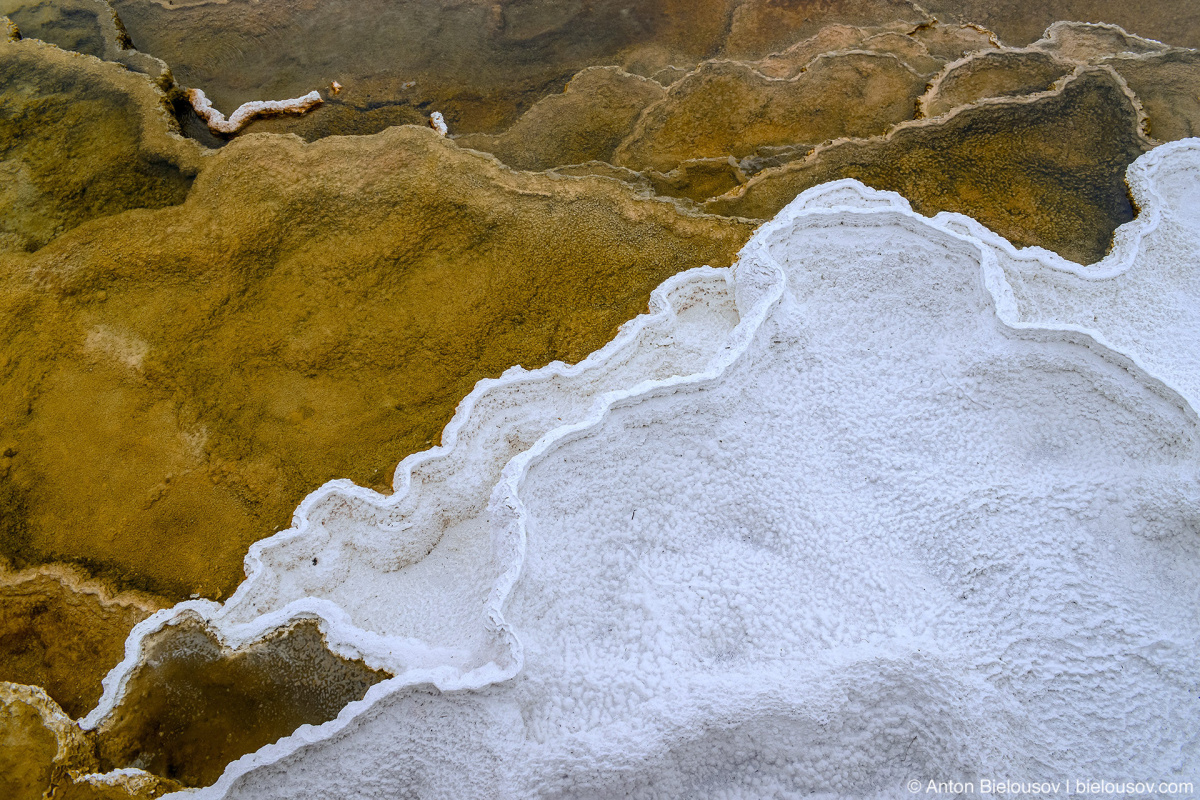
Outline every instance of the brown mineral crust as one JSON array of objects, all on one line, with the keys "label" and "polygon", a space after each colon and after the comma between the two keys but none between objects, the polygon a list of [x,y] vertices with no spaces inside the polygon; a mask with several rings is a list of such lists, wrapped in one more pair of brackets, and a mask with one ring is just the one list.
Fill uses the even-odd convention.
[{"label": "brown mineral crust", "polygon": [[98,765],[91,741],[41,688],[0,681],[0,796],[13,800],[32,800],[57,795],[50,792],[71,782],[70,771],[93,771]]},{"label": "brown mineral crust", "polygon": [[329,652],[316,621],[301,621],[235,651],[222,646],[203,624],[186,620],[146,639],[141,664],[130,677],[120,704],[96,730],[101,769],[110,770],[135,764],[155,774],[193,787],[213,784],[229,762],[292,733],[301,724],[316,725],[334,718],[346,704],[362,698],[371,686],[391,676]]},{"label": "brown mineral crust", "polygon": [[54,566],[17,573],[0,570],[0,680],[40,686],[72,717],[81,717],[95,706],[101,694],[101,679],[124,658],[124,641],[132,627],[163,605],[151,598],[128,593],[113,595],[102,585],[88,579],[79,571]]},{"label": "brown mineral crust", "polygon": [[572,78],[563,93],[542,98],[515,122],[510,129],[501,134],[469,134],[455,139],[459,146],[493,153],[507,165],[523,170],[545,170],[555,166],[612,160],[614,150],[628,134],[644,108],[665,97],[666,92],[660,84],[650,79],[630,74],[616,67],[595,67],[583,70]]},{"label": "brown mineral crust", "polygon": [[913,27],[933,21],[931,17],[916,4],[907,0],[743,0],[733,11],[729,33],[722,50],[723,57],[739,59],[757,59],[786,48],[799,40],[811,37],[827,26],[838,25],[865,27],[897,22]]},{"label": "brown mineral crust", "polygon": [[[633,4],[611,0],[581,3],[469,0],[465,2],[365,0],[346,5],[310,0],[281,0],[269,3],[235,0],[225,3],[157,3],[152,0],[114,0],[115,7],[137,47],[170,63],[180,85],[203,88],[216,106],[227,114],[246,101],[296,97],[336,81],[349,89],[392,102],[399,99],[421,113],[441,110],[455,133],[502,131],[541,96],[559,91],[571,75],[591,65],[614,64],[647,75],[669,64],[691,65],[715,53],[725,34],[731,0],[650,0]],[[299,120],[286,130],[303,131],[303,121]],[[363,124],[354,132],[370,132]]]},{"label": "brown mineral crust", "polygon": [[609,178],[620,181],[628,185],[639,194],[648,197],[654,195],[654,189],[649,179],[645,174],[622,167],[615,166],[608,162],[598,161],[589,161],[584,163],[556,166],[551,172],[557,175],[577,177],[595,176]]},{"label": "brown mineral crust", "polygon": [[1169,49],[1166,45],[1130,34],[1118,26],[1106,24],[1059,21],[1048,28],[1042,38],[1030,46],[1073,61],[1088,63],[1097,63],[1117,54],[1140,55],[1159,52]]},{"label": "brown mineral crust", "polygon": [[154,208],[182,203],[201,159],[200,148],[171,132],[173,124],[163,94],[145,77],[87,56],[70,53],[33,39],[0,43],[0,132],[0,251],[33,251],[63,232],[86,221],[133,208]]},{"label": "brown mineral crust", "polygon": [[1000,47],[1000,43],[992,32],[978,25],[933,23],[919,26],[911,31],[909,35],[919,40],[932,56],[946,62],[955,61],[971,53]]},{"label": "brown mineral crust", "polygon": [[172,83],[169,67],[161,60],[133,49],[123,25],[113,9],[106,0],[0,0],[0,14],[7,14],[17,28],[23,31],[23,37],[41,40],[66,50],[120,63],[132,70],[151,76],[162,89],[169,89]]},{"label": "brown mineral crust", "polygon": [[1050,90],[1056,81],[1073,72],[1076,66],[1046,52],[1005,50],[980,52],[950,66],[932,85],[920,103],[922,114],[931,117],[943,114],[955,108],[989,98],[1016,96],[1034,94]]},{"label": "brown mineral crust", "polygon": [[901,125],[885,137],[839,142],[817,150],[804,160],[755,176],[744,188],[706,203],[708,211],[768,219],[804,189],[832,180],[852,177],[876,188],[899,192],[925,215],[949,210],[968,214],[1019,246],[1040,245],[1079,263],[1094,263],[1108,251],[1114,229],[1134,216],[1123,177],[1128,165],[1151,146],[1141,135],[1138,110],[1117,77],[1107,68],[1087,68],[1057,91],[1027,98],[994,101],[966,108],[947,117]]},{"label": "brown mineral crust", "polygon": [[975,23],[995,32],[1004,43],[1013,46],[1028,44],[1039,38],[1050,23],[1062,20],[1116,24],[1137,35],[1186,47],[1200,47],[1200,4],[1175,0],[1147,0],[1133,4],[1127,0],[923,0],[921,5],[944,22]]},{"label": "brown mineral crust", "polygon": [[1174,49],[1164,52],[1142,56],[1119,56],[1104,62],[1122,76],[1130,88],[1137,96],[1147,116],[1147,134],[1154,139],[1163,142],[1200,135],[1200,51]]},{"label": "brown mineral crust", "polygon": [[[791,78],[819,56],[832,52],[861,48],[862,42],[881,31],[879,27],[867,28],[845,25],[827,25],[810,37],[799,41],[775,53],[771,53],[756,61],[752,62],[755,69],[768,77],[781,78]],[[910,25],[900,23],[895,26],[901,30],[910,29]]]},{"label": "brown mineral crust", "polygon": [[945,62],[931,54],[920,40],[910,35],[897,32],[882,32],[867,38],[861,44],[861,49],[868,51],[894,55],[923,77],[932,76],[941,70]]},{"label": "brown mineral crust", "polygon": [[654,72],[650,77],[665,87],[668,87],[678,80],[686,76],[691,70],[677,66],[669,65]]},{"label": "brown mineral crust", "polygon": [[853,28],[846,26],[829,26],[811,39],[800,42],[784,51],[750,63],[756,70],[769,77],[790,78],[802,71],[818,57],[839,51],[861,50],[895,55],[920,75],[929,76],[941,70],[946,61],[932,56],[921,41],[907,32],[908,26],[899,26],[905,30],[889,30],[877,28]]},{"label": "brown mineral crust", "polygon": [[412,104],[401,101],[392,101],[377,103],[355,103],[355,87],[342,89],[336,97],[326,91],[324,103],[300,116],[281,116],[260,118],[250,121],[242,132],[277,133],[292,133],[310,142],[329,136],[369,135],[395,125],[427,125],[427,116]]},{"label": "brown mineral crust", "polygon": [[18,567],[61,561],[76,563],[124,588],[138,588],[172,599],[227,596],[242,579],[242,560],[250,543],[285,527],[303,496],[333,477],[387,491],[397,461],[434,443],[458,402],[480,378],[498,375],[514,363],[535,368],[556,359],[577,361],[606,342],[620,324],[644,310],[651,290],[672,273],[703,264],[728,265],[751,231],[750,223],[685,213],[668,201],[640,198],[618,182],[511,172],[488,157],[462,150],[431,130],[400,126],[371,137],[332,137],[309,145],[290,137],[243,136],[210,157],[183,206],[124,214],[78,228],[35,255],[0,258],[0,424],[8,444],[0,491],[3,553]]},{"label": "brown mineral crust", "polygon": [[754,154],[761,147],[821,142],[845,136],[866,136],[882,133],[891,125],[913,117],[917,98],[925,89],[926,81],[895,56],[862,52],[850,52],[820,57],[796,77],[787,80],[768,78],[742,62],[710,61],[670,88],[665,99],[645,111],[632,134],[619,147],[614,162],[622,166],[667,172],[688,159],[732,156],[738,158]]},{"label": "brown mineral crust", "polygon": [[747,178],[737,162],[731,157],[710,159],[698,159],[684,162],[667,174],[651,171],[645,173],[656,194],[699,202],[729,191],[745,183]]},{"label": "brown mineral crust", "polygon": [[50,787],[59,745],[55,732],[44,724],[34,699],[14,695],[5,684],[0,684],[0,795],[13,800],[37,800]]}]

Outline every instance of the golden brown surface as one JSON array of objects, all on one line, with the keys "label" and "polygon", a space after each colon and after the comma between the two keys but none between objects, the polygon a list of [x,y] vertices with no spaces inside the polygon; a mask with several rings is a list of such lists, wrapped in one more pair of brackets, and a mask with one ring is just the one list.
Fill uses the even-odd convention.
[{"label": "golden brown surface", "polygon": [[1060,21],[1050,26],[1041,38],[1030,47],[1050,52],[1069,60],[1088,63],[1097,63],[1115,54],[1143,55],[1167,49],[1166,45],[1130,34],[1119,27],[1105,23],[1095,23]]},{"label": "golden brown surface", "polygon": [[169,141],[166,134],[171,121],[160,96],[156,96],[148,82],[119,68],[30,40],[0,43],[0,101],[0,250],[35,250],[58,235],[87,220],[135,208],[153,208],[181,203],[186,196],[198,157],[192,143]]},{"label": "golden brown surface", "polygon": [[50,786],[59,747],[55,732],[45,726],[31,693],[29,697],[22,697],[4,692],[4,685],[0,683],[0,795],[13,800],[34,800],[42,797],[44,791]]},{"label": "golden brown surface", "polygon": [[149,598],[127,594],[112,596],[103,586],[88,580],[82,573],[57,566],[17,573],[0,570],[0,681],[40,685],[71,717],[80,717],[92,709],[100,698],[102,677],[124,657],[124,640],[132,627],[162,605]]},{"label": "golden brown surface", "polygon": [[460,146],[492,153],[514,168],[528,170],[544,170],[559,165],[581,164],[590,161],[611,161],[616,148],[630,131],[643,109],[664,97],[666,93],[660,84],[650,79],[632,75],[614,67],[596,67],[583,70],[572,78],[563,92],[542,98],[502,134],[469,134],[456,139]]},{"label": "golden brown surface", "polygon": [[18,685],[0,681],[0,797],[13,800],[35,800],[44,796],[53,787],[60,788],[71,783],[70,770],[93,771],[98,765],[91,742],[40,688]]},{"label": "golden brown surface", "polygon": [[1075,65],[1061,60],[1049,53],[1009,51],[983,51],[949,68],[933,84],[928,93],[921,100],[922,115],[932,117],[985,98],[1026,95],[1050,90],[1056,81],[1072,72]]},{"label": "golden brown surface", "polygon": [[103,776],[95,774],[100,768],[94,735],[82,731],[39,687],[23,686],[0,681],[0,796],[8,800],[39,800],[44,797],[59,800],[149,800],[183,787],[179,783],[143,772],[132,774]]},{"label": "golden brown surface", "polygon": [[724,61],[709,62],[671,87],[666,99],[646,110],[634,131],[617,151],[615,164],[632,168],[668,171],[687,159],[728,156],[741,157],[753,154],[761,147],[818,143],[841,136],[867,136],[884,132],[892,124],[913,117],[916,99],[925,88],[925,80],[898,58],[889,54],[851,53],[818,58],[807,69],[791,79],[768,78],[747,65]]},{"label": "golden brown surface", "polygon": [[1162,53],[1137,57],[1119,57],[1105,62],[1121,75],[1140,100],[1148,118],[1148,135],[1159,141],[1172,141],[1200,134],[1200,52],[1184,50],[1171,50]]},{"label": "golden brown surface", "polygon": [[743,0],[734,10],[728,36],[722,49],[722,56],[742,59],[757,58],[782,50],[800,40],[815,35],[824,27],[837,24],[858,27],[900,22],[911,28],[930,21],[930,17],[915,3],[905,0]]},{"label": "golden brown surface", "polygon": [[768,219],[802,190],[833,179],[855,178],[876,188],[900,192],[923,214],[952,211],[967,213],[1018,245],[1042,245],[1083,264],[1098,261],[1108,249],[1114,229],[1134,217],[1123,178],[1128,165],[1150,145],[1140,134],[1137,111],[1112,72],[1092,67],[1057,93],[967,108],[937,124],[916,123],[901,127],[884,139],[845,141],[817,151],[803,161],[757,175],[741,191],[707,202],[708,210]]},{"label": "golden brown surface", "polygon": [[661,196],[670,196],[700,202],[728,191],[745,183],[747,178],[735,159],[728,155],[724,158],[696,159],[685,161],[666,174],[655,171],[646,171],[646,176],[654,192]]},{"label": "golden brown surface", "polygon": [[0,15],[5,15],[20,29],[24,30],[24,36],[36,38],[52,43],[64,49],[103,58],[106,52],[105,32],[99,18],[101,14],[109,10],[101,0],[0,0]]},{"label": "golden brown surface", "polygon": [[892,23],[867,27],[832,25],[822,29],[809,39],[802,40],[782,51],[749,63],[758,71],[770,77],[785,78],[794,77],[820,56],[838,51],[857,50],[894,54],[921,75],[931,76],[941,70],[945,63],[957,59],[970,52],[996,47],[991,39],[974,28],[931,24],[914,27],[911,23]]},{"label": "golden brown surface", "polygon": [[1124,0],[924,0],[923,6],[944,21],[972,22],[992,30],[1007,44],[1016,46],[1027,44],[1038,38],[1051,23],[1061,20],[1073,20],[1083,22],[1104,22],[1118,25],[1135,34],[1185,47],[1200,47],[1200,4],[1177,0],[1145,0],[1135,3]]}]

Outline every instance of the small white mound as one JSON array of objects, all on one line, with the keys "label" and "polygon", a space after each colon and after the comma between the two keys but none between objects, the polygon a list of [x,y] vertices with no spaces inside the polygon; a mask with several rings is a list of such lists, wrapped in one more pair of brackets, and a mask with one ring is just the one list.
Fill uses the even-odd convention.
[{"label": "small white mound", "polygon": [[908,796],[908,781],[1195,780],[1200,757],[1200,418],[1196,417],[1200,152],[1194,142],[1162,147],[1133,165],[1130,181],[1143,214],[1119,233],[1113,254],[1088,272],[1042,251],[1018,251],[964,216],[919,217],[901,198],[847,180],[808,191],[753,236],[734,271],[694,270],[669,281],[655,296],[654,312],[629,324],[613,343],[578,366],[509,372],[469,395],[437,448],[401,463],[391,498],[335,481],[299,508],[295,528],[252,548],[246,583],[226,605],[188,602],[141,623],[88,725],[102,722],[139,657],[141,637],[186,614],[202,617],[227,644],[246,643],[296,617],[318,617],[334,650],[396,673],[332,722],[299,732],[234,763],[204,797],[677,797]]},{"label": "small white mound", "polygon": [[433,111],[430,117],[430,126],[435,130],[443,137],[448,135],[449,130],[442,113],[437,111]]},{"label": "small white mound", "polygon": [[211,131],[228,135],[235,134],[256,118],[288,114],[302,114],[322,104],[323,100],[319,92],[315,90],[301,97],[278,101],[255,101],[244,103],[235,110],[228,118],[213,106],[201,89],[189,89],[186,96],[198,115],[204,120]]}]

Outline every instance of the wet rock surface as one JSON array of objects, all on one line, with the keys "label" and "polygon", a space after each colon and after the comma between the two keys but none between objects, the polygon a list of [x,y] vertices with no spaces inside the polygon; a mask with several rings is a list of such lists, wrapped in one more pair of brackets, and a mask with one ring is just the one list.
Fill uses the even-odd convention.
[{"label": "wet rock surface", "polygon": [[921,111],[924,116],[938,116],[960,106],[967,105],[989,98],[1008,97],[1034,94],[1052,89],[1055,83],[1073,71],[1075,65],[1045,52],[1003,51],[985,51],[973,55],[958,63],[947,66],[946,70],[921,98]]},{"label": "wet rock surface", "polygon": [[148,643],[142,665],[131,677],[122,703],[96,732],[101,770],[134,766],[192,787],[214,783],[228,762],[270,743],[305,724],[319,724],[335,717],[347,703],[361,699],[368,689],[389,675],[330,654],[315,623],[299,623],[235,652],[223,648],[201,625],[184,624],[171,628]]}]

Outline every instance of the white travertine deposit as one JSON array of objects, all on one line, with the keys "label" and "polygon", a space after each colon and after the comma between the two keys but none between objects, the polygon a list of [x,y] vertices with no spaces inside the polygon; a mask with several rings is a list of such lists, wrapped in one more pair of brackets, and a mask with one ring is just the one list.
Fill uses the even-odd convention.
[{"label": "white travertine deposit", "polygon": [[242,103],[227,119],[222,112],[215,108],[201,89],[194,88],[187,91],[188,99],[195,111],[205,122],[211,131],[228,135],[235,134],[256,118],[288,114],[302,114],[322,104],[323,100],[319,92],[315,90],[303,96],[279,101],[255,101]]},{"label": "white travertine deposit", "polygon": [[1196,345],[1200,328],[1200,144],[1193,139],[1152,150],[1129,170],[1140,217],[1119,230],[1110,256],[1085,269],[1040,249],[1019,251],[964,216],[920,217],[900,197],[845,180],[808,190],[753,236],[733,271],[690,270],[657,291],[652,312],[626,325],[612,343],[577,366],[512,371],[476,386],[435,448],[402,461],[391,497],[333,481],[299,507],[292,529],[251,547],[245,583],[226,604],[188,601],[139,623],[86,728],[100,726],[119,699],[146,636],[184,618],[202,619],[229,647],[254,641],[294,619],[317,618],[332,650],[395,674],[323,726],[308,727],[233,763],[203,797],[786,797],[820,793],[904,796],[908,780],[1196,779],[1200,763],[1200,427]]}]

